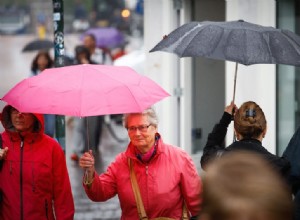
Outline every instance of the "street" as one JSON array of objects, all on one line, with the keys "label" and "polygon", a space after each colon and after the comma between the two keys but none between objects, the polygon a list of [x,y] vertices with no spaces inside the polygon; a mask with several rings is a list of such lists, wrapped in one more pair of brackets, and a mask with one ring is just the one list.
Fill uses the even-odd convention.
[{"label": "street", "polygon": [[[75,214],[75,219],[85,219],[87,220],[92,219],[115,220],[120,219],[121,213],[119,202],[117,197],[112,198],[106,202],[94,202],[88,199],[83,189],[82,182],[83,172],[81,168],[79,167],[77,162],[70,160],[70,155],[72,151],[72,123],[69,123],[66,130],[67,131],[66,135],[67,139],[66,143],[66,156],[67,162],[75,204],[76,211]],[[101,138],[101,143],[98,149],[98,152],[94,152],[94,156],[96,160],[96,171],[99,173],[103,172],[118,153],[125,150],[128,142],[127,139],[127,132],[122,126],[117,124],[113,120],[109,124],[105,124],[103,130]],[[126,141],[117,141],[112,134],[111,131],[118,135],[118,139],[122,139]],[[107,127],[110,126],[111,130]]]}]

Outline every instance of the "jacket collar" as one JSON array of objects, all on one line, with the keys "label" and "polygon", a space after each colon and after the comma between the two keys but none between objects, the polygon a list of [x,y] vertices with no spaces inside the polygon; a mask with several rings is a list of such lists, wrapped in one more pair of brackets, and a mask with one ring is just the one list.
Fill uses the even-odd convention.
[{"label": "jacket collar", "polygon": [[258,140],[253,138],[245,138],[239,141],[243,142],[252,143],[253,143],[257,144],[262,145],[261,141]]},{"label": "jacket collar", "polygon": [[[126,156],[131,158],[132,159],[137,159],[136,154],[136,147],[130,142],[128,145],[127,149],[125,153]],[[163,152],[163,142],[160,134],[158,133],[155,134],[155,135],[157,139],[157,145],[156,152],[154,156],[155,157],[161,153]]]}]

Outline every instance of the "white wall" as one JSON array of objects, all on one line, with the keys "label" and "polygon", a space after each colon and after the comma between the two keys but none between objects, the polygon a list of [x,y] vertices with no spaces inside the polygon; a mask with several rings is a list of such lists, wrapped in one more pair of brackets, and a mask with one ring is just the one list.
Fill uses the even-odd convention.
[{"label": "white wall", "polygon": [[[268,125],[268,129],[266,137],[263,141],[263,145],[272,153],[276,153],[276,66],[272,64],[257,64],[249,66],[239,65],[238,68],[235,104],[236,103],[239,107],[243,102],[251,100],[257,102],[263,110],[266,116]],[[226,0],[226,21],[243,19],[245,21],[267,26],[271,26],[275,27],[276,15],[276,5],[274,0]],[[231,102],[233,95],[233,88],[235,63],[231,62],[226,62],[226,104]],[[233,133],[233,129],[231,126],[228,131],[227,140],[228,143],[232,142]]]},{"label": "white wall", "polygon": [[175,55],[163,52],[158,52],[148,53],[148,51],[154,47],[163,37],[176,27],[176,16],[173,7],[173,0],[144,0],[144,42],[146,53],[146,59],[145,74],[162,86],[165,90],[171,94],[171,96],[161,101],[155,105],[159,118],[159,125],[158,129],[162,136],[164,141],[171,144],[179,145],[179,127],[177,99],[174,92],[177,84],[178,65],[177,64],[178,59]]},{"label": "white wall", "polygon": [[[179,146],[189,152],[191,151],[191,86],[191,58],[180,59],[174,54],[162,52],[147,53],[162,39],[163,36],[168,34],[176,28],[190,19],[190,0],[183,1],[182,7],[179,11],[174,8],[173,0],[145,0],[144,5],[144,41],[146,52],[146,61],[145,74],[157,82],[172,95],[164,100],[155,105],[160,119],[159,126],[159,131],[162,135],[165,142]],[[175,90],[183,92],[178,97],[178,92]]]}]

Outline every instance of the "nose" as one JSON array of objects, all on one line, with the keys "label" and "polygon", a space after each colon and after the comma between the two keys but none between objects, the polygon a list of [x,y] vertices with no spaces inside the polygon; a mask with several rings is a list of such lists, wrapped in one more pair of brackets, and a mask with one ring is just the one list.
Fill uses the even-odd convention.
[{"label": "nose", "polygon": [[18,117],[24,117],[25,113],[19,112],[15,115]]}]

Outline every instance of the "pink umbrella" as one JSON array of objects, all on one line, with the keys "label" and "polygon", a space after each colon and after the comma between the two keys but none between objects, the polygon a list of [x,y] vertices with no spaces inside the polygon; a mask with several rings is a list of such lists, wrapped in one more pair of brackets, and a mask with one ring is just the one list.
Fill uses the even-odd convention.
[{"label": "pink umbrella", "polygon": [[38,75],[33,77],[22,80],[1,99],[22,112],[26,112],[63,115],[76,116],[80,117],[110,114],[120,114],[134,112],[140,112],[150,106],[169,95],[166,91],[153,81],[145,76],[139,74],[129,67],[121,66],[95,65],[89,64],[78,65],[47,69]]}]

